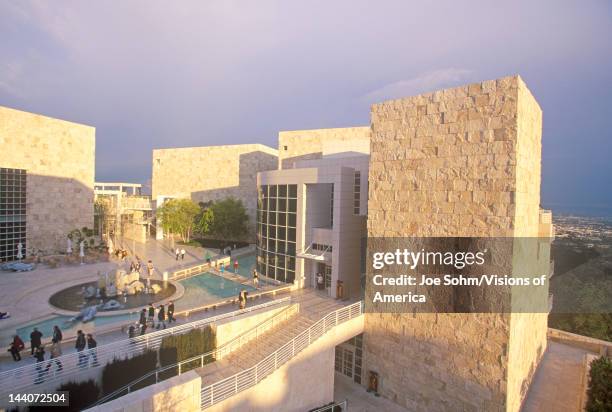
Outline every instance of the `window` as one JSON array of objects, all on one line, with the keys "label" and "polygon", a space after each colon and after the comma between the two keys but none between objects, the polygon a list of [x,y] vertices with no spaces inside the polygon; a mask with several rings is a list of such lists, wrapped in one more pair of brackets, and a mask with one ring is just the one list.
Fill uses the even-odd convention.
[{"label": "window", "polygon": [[330,227],[333,227],[333,218],[334,200],[334,186],[332,183],[331,187],[331,191],[330,208]]},{"label": "window", "polygon": [[359,216],[360,212],[360,198],[361,192],[360,194],[361,180],[360,171],[355,171],[354,176],[354,214]]},{"label": "window", "polygon": [[16,169],[0,168],[0,262],[15,260],[18,258],[18,246],[20,242],[22,246],[22,257],[26,256],[26,170],[20,169]]},{"label": "window", "polygon": [[295,276],[296,234],[297,214],[297,185],[261,185],[258,190],[258,196],[257,225],[258,229],[257,246],[257,270],[267,276],[282,282],[293,283]]}]

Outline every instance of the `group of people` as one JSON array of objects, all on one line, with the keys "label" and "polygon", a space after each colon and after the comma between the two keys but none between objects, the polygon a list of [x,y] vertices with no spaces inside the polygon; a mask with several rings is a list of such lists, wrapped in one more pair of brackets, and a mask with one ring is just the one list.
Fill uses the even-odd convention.
[{"label": "group of people", "polygon": [[[151,302],[147,308],[143,308],[140,313],[139,323],[140,327],[140,335],[144,335],[148,327],[159,329],[161,328],[165,329],[167,326],[166,322],[169,324],[177,321],[174,317],[175,307],[174,302],[171,300],[166,308],[162,303],[156,308]],[[127,333],[131,338],[136,336],[136,331],[134,326],[131,326]],[[157,318],[157,323],[155,322],[155,318]]]},{"label": "group of people", "polygon": [[184,260],[186,252],[184,248],[180,249],[177,247],[175,250],[175,258],[177,262],[179,259]]},{"label": "group of people", "polygon": [[130,264],[130,272],[132,273],[136,273],[134,272],[140,273],[142,265],[142,263],[137,254],[136,257],[135,255],[136,260],[134,263],[133,259]]},{"label": "group of people", "polygon": [[[79,355],[79,366],[83,368],[89,366],[89,359],[91,358],[93,361],[92,366],[99,366],[97,357],[97,353],[95,349],[97,347],[97,343],[92,334],[90,333],[84,334],[82,330],[78,330],[75,345],[75,347]],[[83,353],[87,349],[90,351],[87,353]]]}]

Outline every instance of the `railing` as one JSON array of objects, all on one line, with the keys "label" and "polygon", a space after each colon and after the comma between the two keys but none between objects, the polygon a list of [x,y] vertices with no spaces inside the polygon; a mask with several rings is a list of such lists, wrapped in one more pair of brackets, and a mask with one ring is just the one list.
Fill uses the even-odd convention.
[{"label": "railing", "polygon": [[343,400],[345,401],[333,403],[322,407],[311,411],[312,412],[335,412],[346,411],[347,409],[348,404],[348,400]]},{"label": "railing", "polygon": [[[275,305],[286,304],[290,303],[290,296],[280,299],[274,300],[258,305],[251,306],[247,308],[226,313],[143,335],[129,339],[125,339],[78,352],[64,355],[53,360],[46,360],[38,365],[32,364],[0,373],[0,394],[4,394],[21,390],[40,384],[62,379],[87,369],[103,367],[106,363],[118,357],[130,357],[149,349],[158,349],[164,337],[178,334],[182,334],[194,329],[199,329],[209,324]],[[57,369],[56,359],[62,364],[62,370]],[[98,360],[89,367],[91,359]],[[47,364],[52,366],[47,372]]]},{"label": "railing", "polygon": [[134,387],[151,378],[153,384],[160,382],[160,375],[169,370],[176,369],[180,376],[186,365],[197,365],[202,368],[210,360],[216,360],[228,355],[248,342],[259,337],[260,335],[286,321],[299,312],[299,305],[295,304],[289,306],[267,320],[236,337],[217,348],[213,350],[170,365],[165,366],[148,373],[102,398],[95,403],[94,406],[102,404],[117,397],[131,393]]},{"label": "railing", "polygon": [[201,391],[201,408],[205,409],[233,396],[255,385],[270,375],[317,339],[337,325],[352,319],[362,314],[363,308],[362,302],[360,301],[330,313],[312,325],[306,330],[255,365],[221,381],[205,387]]}]

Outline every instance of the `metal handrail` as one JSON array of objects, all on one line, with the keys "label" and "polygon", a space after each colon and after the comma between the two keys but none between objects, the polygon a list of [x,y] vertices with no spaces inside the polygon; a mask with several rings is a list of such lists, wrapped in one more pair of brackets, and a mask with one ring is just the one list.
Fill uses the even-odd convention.
[{"label": "metal handrail", "polygon": [[342,411],[346,411],[347,409],[348,403],[348,399],[343,400],[345,401],[340,402],[336,402],[322,407],[311,411],[309,412],[334,412],[335,407],[340,407]]},{"label": "metal handrail", "polygon": [[[195,321],[128,339],[124,339],[79,352],[63,355],[52,360],[47,360],[38,364],[31,364],[6,371],[0,373],[0,395],[36,386],[39,381],[44,380],[44,384],[68,377],[81,371],[86,368],[94,368],[102,367],[107,363],[117,357],[130,357],[135,354],[141,353],[148,349],[157,349],[164,337],[187,332],[194,329],[199,329],[209,324],[275,305],[289,303],[292,298],[286,297],[234,311]],[[60,371],[56,364],[56,359],[63,365]],[[91,359],[98,360],[90,367],[89,364]],[[48,364],[52,365],[50,370],[46,370]]]},{"label": "metal handrail", "polygon": [[183,365],[190,364],[198,360],[200,361],[200,367],[203,367],[205,359],[211,357],[214,359],[218,359],[231,353],[253,339],[257,339],[261,333],[273,328],[278,325],[278,320],[286,321],[292,316],[299,313],[299,305],[295,304],[289,306],[265,321],[243,333],[213,350],[203,354],[194,356],[185,360],[161,367],[148,373],[98,400],[93,406],[102,404],[116,397],[123,392],[127,394],[131,393],[133,387],[155,375],[155,384],[159,382],[159,374],[170,369],[178,368],[178,375],[181,375]]},{"label": "metal handrail", "polygon": [[363,314],[363,303],[359,301],[330,313],[312,325],[306,330],[292,339],[280,348],[253,366],[238,373],[201,389],[201,410],[212,406],[242,391],[254,386],[271,374],[316,340],[334,327]]}]

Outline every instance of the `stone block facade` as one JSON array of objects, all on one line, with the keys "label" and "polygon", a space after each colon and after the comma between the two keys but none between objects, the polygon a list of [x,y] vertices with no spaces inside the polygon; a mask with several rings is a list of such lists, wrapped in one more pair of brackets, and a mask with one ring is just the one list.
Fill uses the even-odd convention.
[{"label": "stone block facade", "polygon": [[370,137],[370,127],[351,127],[347,128],[318,129],[308,130],[284,131],[279,132],[278,168],[283,169],[292,168],[295,161],[303,160],[320,159],[325,155],[339,155],[344,152],[363,153],[369,153]]},{"label": "stone block facade", "polygon": [[[540,178],[542,111],[520,77],[513,76],[372,105],[371,158],[369,176],[368,237],[537,237],[539,224]],[[413,411],[444,411],[457,410],[518,411],[536,366],[546,346],[546,314],[497,314],[491,313],[469,314],[434,313],[430,314],[367,314],[364,337],[366,369],[379,372],[382,395]]]},{"label": "stone block facade", "polygon": [[276,169],[278,160],[278,151],[265,145],[257,144],[161,149],[153,150],[152,191],[152,196],[154,200],[161,196],[177,198],[190,198],[196,202],[201,202],[224,199],[231,196],[241,200],[245,206],[249,215],[251,225],[254,225],[256,208],[257,194],[256,178],[258,172]]},{"label": "stone block facade", "polygon": [[60,251],[65,251],[67,235],[71,230],[84,227],[93,228],[94,203],[95,139],[95,128],[88,126],[4,107],[0,107],[0,167],[5,168],[25,169],[27,173],[26,213],[27,251],[40,250],[44,253],[54,253]]}]

